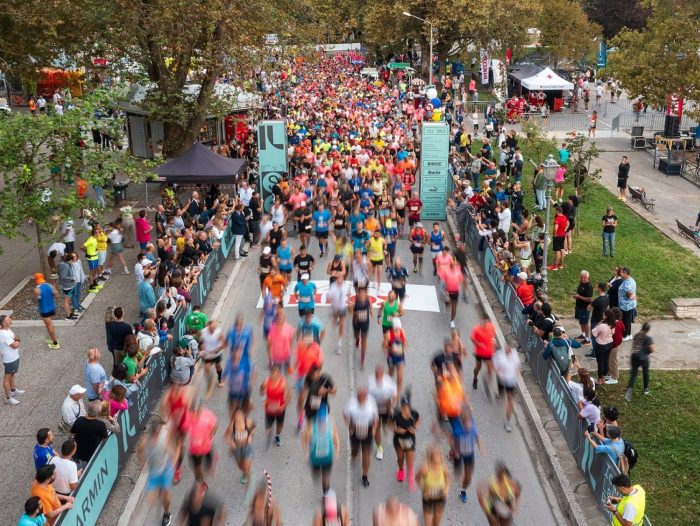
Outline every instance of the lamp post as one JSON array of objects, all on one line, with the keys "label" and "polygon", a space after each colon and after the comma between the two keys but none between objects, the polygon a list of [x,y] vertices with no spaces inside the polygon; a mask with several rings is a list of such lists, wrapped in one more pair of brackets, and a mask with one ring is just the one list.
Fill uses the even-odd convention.
[{"label": "lamp post", "polygon": [[551,192],[556,174],[559,165],[550,153],[543,164],[544,174],[546,185],[545,195],[546,205],[546,218],[544,228],[543,262],[542,263],[541,274],[543,282],[543,293],[545,300],[548,298],[548,272],[547,268],[548,264],[549,233],[551,202]]},{"label": "lamp post", "polygon": [[430,35],[429,50],[430,54],[429,63],[429,85],[433,84],[433,30],[433,24],[429,21],[414,15],[404,10],[403,15],[409,17],[414,18],[424,23],[429,24],[430,28]]}]

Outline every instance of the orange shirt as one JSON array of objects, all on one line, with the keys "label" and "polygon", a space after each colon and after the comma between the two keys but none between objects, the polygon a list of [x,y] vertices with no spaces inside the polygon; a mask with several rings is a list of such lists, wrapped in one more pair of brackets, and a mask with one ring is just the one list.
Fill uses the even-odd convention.
[{"label": "orange shirt", "polygon": [[286,280],[281,274],[277,274],[273,276],[271,275],[267,276],[263,282],[263,289],[269,289],[272,296],[278,299],[282,299],[282,293],[284,289],[287,284]]},{"label": "orange shirt", "polygon": [[480,324],[476,325],[472,331],[471,338],[475,346],[475,356],[482,358],[490,358],[494,355],[495,349],[495,329],[492,323],[487,322],[486,325]]},{"label": "orange shirt", "polygon": [[323,361],[321,349],[318,343],[312,342],[308,345],[301,341],[296,345],[295,356],[298,377],[305,377],[310,371],[313,366],[321,366]]},{"label": "orange shirt", "polygon": [[366,218],[364,222],[365,230],[371,233],[380,228],[379,223],[376,218],[370,216],[370,217]]},{"label": "orange shirt", "polygon": [[440,413],[448,417],[458,417],[461,413],[464,396],[463,388],[459,380],[455,378],[444,378],[439,385],[438,392],[438,402]]},{"label": "orange shirt", "polygon": [[[30,496],[39,498],[43,506],[43,512],[46,516],[50,512],[60,508],[61,504],[54,489],[53,485],[43,486],[39,484],[34,480],[31,487]],[[46,524],[52,525],[56,520],[56,518],[52,519],[48,519]]]}]

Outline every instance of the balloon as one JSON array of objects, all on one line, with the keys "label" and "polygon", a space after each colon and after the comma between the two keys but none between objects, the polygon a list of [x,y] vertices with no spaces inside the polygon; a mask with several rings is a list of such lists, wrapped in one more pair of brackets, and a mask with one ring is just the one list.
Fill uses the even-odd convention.
[{"label": "balloon", "polygon": [[437,97],[437,90],[433,87],[432,87],[426,90],[426,96],[428,99],[432,99]]},{"label": "balloon", "polygon": [[431,99],[431,102],[434,108],[440,108],[441,106],[441,100],[438,98],[436,97]]},{"label": "balloon", "polygon": [[437,110],[433,112],[432,119],[435,122],[440,122],[442,119],[442,112],[441,110]]}]

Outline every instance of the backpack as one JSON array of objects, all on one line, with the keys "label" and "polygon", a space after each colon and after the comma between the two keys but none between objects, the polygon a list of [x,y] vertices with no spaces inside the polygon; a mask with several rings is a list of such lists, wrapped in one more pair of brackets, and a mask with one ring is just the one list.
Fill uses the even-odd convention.
[{"label": "backpack", "polygon": [[[549,343],[552,347],[552,356],[561,374],[564,375],[569,370],[570,362],[571,362],[570,355],[571,347],[568,341],[559,339]],[[566,345],[559,345],[555,344],[555,341],[564,342]]]},{"label": "backpack", "polygon": [[618,466],[621,472],[627,475],[631,469],[635,466],[638,460],[638,452],[633,444],[623,439],[624,445],[624,453],[619,457],[618,462]]}]

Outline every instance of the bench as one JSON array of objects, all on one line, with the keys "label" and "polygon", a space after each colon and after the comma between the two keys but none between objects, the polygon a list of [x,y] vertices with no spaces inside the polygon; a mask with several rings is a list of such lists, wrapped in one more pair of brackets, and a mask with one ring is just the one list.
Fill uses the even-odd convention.
[{"label": "bench", "polygon": [[678,229],[680,235],[688,240],[693,242],[697,246],[700,248],[700,236],[697,235],[696,231],[680,222],[678,219],[675,219]]},{"label": "bench", "polygon": [[636,187],[628,187],[631,199],[641,204],[644,208],[653,213],[653,209],[655,205],[655,199],[651,199],[647,197],[644,188]]}]

